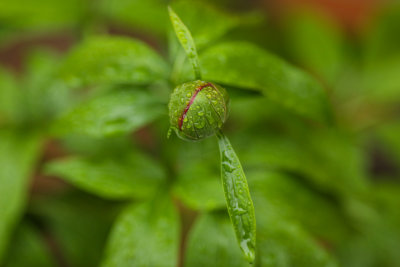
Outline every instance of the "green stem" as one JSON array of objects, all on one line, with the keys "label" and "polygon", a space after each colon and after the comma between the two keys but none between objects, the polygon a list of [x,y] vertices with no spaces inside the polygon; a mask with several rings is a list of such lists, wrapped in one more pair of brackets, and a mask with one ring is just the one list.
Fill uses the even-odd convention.
[{"label": "green stem", "polygon": [[227,137],[222,132],[218,132],[217,137],[220,150],[221,160],[221,176],[229,215],[240,247],[244,253],[246,258],[249,262],[253,262],[255,257],[256,235],[256,225],[254,207],[250,194],[246,178],[240,162]]}]

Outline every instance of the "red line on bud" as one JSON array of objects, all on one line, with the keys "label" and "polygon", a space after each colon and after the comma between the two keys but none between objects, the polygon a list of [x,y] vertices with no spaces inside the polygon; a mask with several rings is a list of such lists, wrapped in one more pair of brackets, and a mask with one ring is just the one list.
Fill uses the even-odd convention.
[{"label": "red line on bud", "polygon": [[189,109],[193,103],[196,97],[201,90],[209,86],[214,87],[212,83],[210,83],[210,82],[198,87],[195,91],[189,102],[185,108],[180,118],[179,119],[179,130],[182,130],[183,120],[184,120]]}]

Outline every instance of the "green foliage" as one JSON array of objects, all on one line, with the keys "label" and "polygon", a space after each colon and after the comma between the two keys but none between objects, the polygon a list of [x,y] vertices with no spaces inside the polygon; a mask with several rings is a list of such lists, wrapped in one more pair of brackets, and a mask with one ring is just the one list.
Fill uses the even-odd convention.
[{"label": "green foliage", "polygon": [[33,173],[35,164],[38,157],[38,153],[41,143],[40,138],[33,134],[27,138],[21,132],[9,130],[0,130],[0,166],[2,166],[0,169],[0,218],[2,218],[0,222],[0,260],[3,259],[7,243],[13,230],[14,225],[18,220],[23,212],[26,201],[27,192],[30,181],[30,177]]},{"label": "green foliage", "polygon": [[112,225],[121,209],[119,204],[95,198],[93,196],[81,194],[80,192],[66,192],[54,197],[42,196],[34,200],[29,210],[29,215],[41,225],[41,230],[46,236],[51,237],[48,241],[48,245],[55,251],[55,255],[51,255],[52,257],[56,256],[57,261],[67,262],[74,266],[82,267],[99,266],[102,257],[100,251],[105,250],[105,243]]},{"label": "green foliage", "polygon": [[7,256],[6,262],[4,266],[11,267],[29,266],[38,267],[51,267],[56,265],[54,261],[49,254],[45,243],[42,239],[39,232],[35,228],[32,224],[25,223],[16,228],[15,236],[10,244],[10,248]]},{"label": "green foliage", "polygon": [[[227,266],[238,267],[251,266],[242,255],[239,248],[236,244],[235,235],[228,218],[225,213],[205,213],[199,218],[193,228],[189,236],[188,244],[186,249],[185,265],[195,267],[208,265],[211,261],[215,267],[222,267]],[[209,238],[209,236],[213,236],[213,238]]]},{"label": "green foliage", "polygon": [[111,84],[148,84],[166,77],[167,71],[166,65],[163,60],[156,52],[140,41],[121,37],[104,37],[92,37],[76,47],[65,60],[60,71],[60,77],[69,84],[76,87],[97,84],[102,84],[106,83]]},{"label": "green foliage", "polygon": [[173,10],[169,6],[169,14],[175,31],[179,41],[184,49],[186,54],[190,61],[192,65],[194,71],[194,75],[196,79],[201,79],[201,74],[197,52],[194,41],[190,32],[183,22],[181,20]]},{"label": "green foliage", "polygon": [[[75,266],[79,267],[104,266],[194,267],[198,266],[277,267],[343,266],[348,267],[400,267],[400,185],[400,126],[399,113],[400,95],[399,4],[395,1],[374,12],[368,23],[350,31],[338,19],[316,9],[268,10],[254,2],[257,11],[247,1],[229,0],[104,0],[96,1],[66,0],[54,1],[2,0],[0,4],[0,59],[0,107],[0,266],[10,267]],[[222,130],[232,139],[220,139],[225,170],[222,182],[218,141],[214,136],[191,144],[174,137],[168,138],[168,102],[173,88],[200,75],[202,80],[222,85],[230,96],[231,108]],[[233,229],[224,193],[231,169],[242,192],[228,195],[230,214],[242,216],[240,208],[250,211],[247,183],[254,207],[248,223]],[[255,257],[253,265],[247,262],[235,236],[247,233],[255,235]],[[168,5],[173,9],[174,26],[169,22]]]},{"label": "green foliage", "polygon": [[151,96],[148,92],[136,89],[130,89],[104,95],[91,99],[60,116],[53,126],[53,132],[58,135],[75,134],[86,135],[99,138],[112,135],[125,134],[137,129],[161,116],[164,111],[164,106]]},{"label": "green foliage", "polygon": [[82,158],[78,157],[63,159],[51,162],[47,167],[47,173],[61,177],[78,187],[99,196],[112,199],[137,198],[148,198],[153,196],[165,177],[163,169],[154,161],[142,154],[138,153],[131,153],[124,155],[119,155],[112,158]]},{"label": "green foliage", "polygon": [[[297,12],[290,15],[283,23],[285,23],[285,36],[287,39],[288,51],[299,64],[309,69],[314,73],[320,76],[326,81],[332,84],[338,77],[339,72],[342,71],[344,56],[344,43],[342,33],[339,27],[334,21],[323,14],[320,15],[315,12]],[[297,46],[292,46],[293,42]]]},{"label": "green foliage", "polygon": [[305,73],[252,44],[244,42],[226,42],[212,47],[200,54],[200,62],[203,72],[203,79],[214,81],[225,85],[239,87],[244,89],[261,91],[265,96],[283,106],[309,118],[319,121],[325,122],[330,120],[330,114],[326,96],[323,89],[318,83]]},{"label": "green foliage", "polygon": [[161,196],[152,201],[130,206],[126,208],[117,220],[112,232],[107,248],[107,251],[102,266],[176,266],[178,252],[179,226],[178,214],[170,199]]},{"label": "green foliage", "polygon": [[244,253],[247,260],[251,263],[254,262],[256,245],[256,225],[254,209],[248,186],[247,181],[240,162],[227,137],[221,132],[217,134],[220,151],[221,161],[221,175],[224,192],[227,203],[227,207],[239,245]]}]

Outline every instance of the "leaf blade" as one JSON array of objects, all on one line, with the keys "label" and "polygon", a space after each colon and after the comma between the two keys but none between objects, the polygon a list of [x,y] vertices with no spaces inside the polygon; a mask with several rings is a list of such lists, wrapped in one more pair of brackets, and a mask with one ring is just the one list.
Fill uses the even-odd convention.
[{"label": "leaf blade", "polygon": [[229,266],[232,267],[246,267],[251,266],[242,255],[240,250],[236,244],[235,235],[233,231],[228,217],[226,213],[205,213],[198,219],[189,234],[185,257],[185,266],[196,267],[208,266],[221,267]]},{"label": "leaf blade", "polygon": [[229,215],[231,219],[239,245],[247,259],[250,263],[254,261],[256,245],[256,224],[254,208],[247,183],[246,178],[239,160],[228,139],[224,134],[220,133],[217,136],[220,149],[221,161],[221,176]]},{"label": "leaf blade", "polygon": [[25,202],[25,195],[28,188],[30,174],[33,170],[34,163],[37,159],[41,141],[37,136],[26,134],[22,134],[12,130],[0,130],[0,137],[0,210],[0,262],[1,262],[11,233],[14,226],[22,212]]},{"label": "leaf blade", "polygon": [[65,180],[82,189],[89,192],[108,199],[114,199],[147,198],[153,195],[164,178],[164,173],[161,167],[149,158],[139,153],[130,153],[126,155],[118,155],[118,157],[102,158],[98,159],[94,158],[72,157],[64,159],[53,161],[46,165],[46,172],[52,175],[56,175],[61,177]]},{"label": "leaf blade", "polygon": [[200,63],[202,67],[203,75],[204,79],[230,86],[239,87],[244,89],[261,91],[267,97],[271,100],[305,117],[322,122],[330,122],[332,118],[326,94],[320,84],[305,73],[255,45],[245,42],[225,42],[212,47],[203,52],[200,56]]},{"label": "leaf blade", "polygon": [[172,22],[176,35],[192,65],[196,80],[197,79],[201,79],[201,73],[198,54],[197,55],[197,50],[192,36],[189,30],[179,17],[173,10],[171,7],[168,7],[171,22]]},{"label": "leaf blade", "polygon": [[124,90],[97,97],[87,102],[83,103],[70,111],[62,115],[52,126],[52,132],[56,135],[60,135],[75,134],[91,136],[97,138],[108,136],[124,134],[135,130],[154,120],[163,114],[165,107],[146,92],[131,90]]},{"label": "leaf blade", "polygon": [[133,39],[122,37],[98,37],[90,37],[72,50],[63,63],[59,72],[59,77],[72,87],[79,87],[97,84],[120,84],[124,83],[139,84],[148,84],[158,80],[165,79],[168,75],[168,69],[164,60],[154,51],[143,42]]},{"label": "leaf blade", "polygon": [[[169,267],[176,266],[177,262],[178,248],[178,234],[179,222],[178,215],[170,199],[166,199],[165,196],[152,202],[147,202],[136,205],[129,206],[117,220],[110,237],[105,257],[101,266],[103,267],[118,266],[150,266]],[[153,251],[157,251],[156,255]]]}]

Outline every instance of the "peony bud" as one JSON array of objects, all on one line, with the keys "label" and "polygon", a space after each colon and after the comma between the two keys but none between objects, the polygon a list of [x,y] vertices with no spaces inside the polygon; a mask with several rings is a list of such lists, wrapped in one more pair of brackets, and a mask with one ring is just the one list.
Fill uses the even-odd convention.
[{"label": "peony bud", "polygon": [[229,99],[227,92],[224,88],[214,83],[199,80],[195,81],[189,82],[180,85],[175,88],[171,96],[169,104],[169,112],[171,127],[179,137],[185,140],[199,140],[213,135],[220,130],[228,117]]}]

